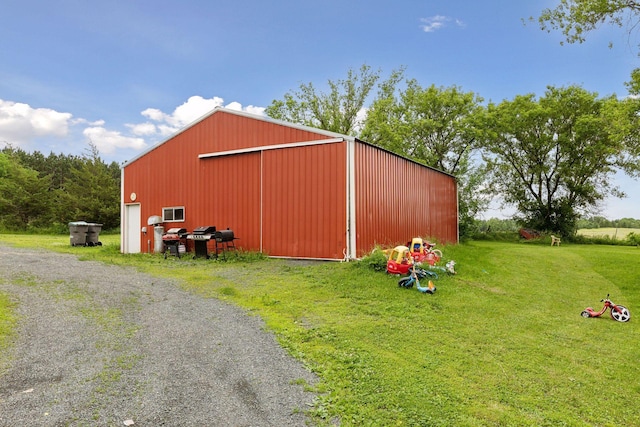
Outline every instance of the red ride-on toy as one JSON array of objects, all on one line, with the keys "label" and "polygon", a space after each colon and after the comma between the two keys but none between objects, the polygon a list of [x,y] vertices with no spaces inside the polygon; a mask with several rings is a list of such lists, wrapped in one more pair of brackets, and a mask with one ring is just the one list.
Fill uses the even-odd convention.
[{"label": "red ride-on toy", "polygon": [[399,274],[404,275],[408,273],[414,262],[412,258],[408,247],[404,246],[396,246],[389,254],[387,264],[387,272],[391,274]]},{"label": "red ride-on toy", "polygon": [[621,322],[626,322],[630,320],[630,311],[624,306],[613,303],[609,298],[609,293],[605,299],[601,300],[604,304],[603,308],[599,311],[595,311],[592,307],[587,307],[580,315],[585,318],[595,317],[599,317],[606,312],[607,308],[609,308],[611,317],[615,320]]}]

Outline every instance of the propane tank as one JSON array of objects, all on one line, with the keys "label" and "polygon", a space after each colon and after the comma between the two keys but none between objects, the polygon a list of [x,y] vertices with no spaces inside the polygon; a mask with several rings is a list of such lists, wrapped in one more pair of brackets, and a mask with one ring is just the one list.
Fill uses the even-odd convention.
[{"label": "propane tank", "polygon": [[162,237],[164,234],[164,227],[159,225],[154,227],[154,253],[162,253],[164,248]]}]

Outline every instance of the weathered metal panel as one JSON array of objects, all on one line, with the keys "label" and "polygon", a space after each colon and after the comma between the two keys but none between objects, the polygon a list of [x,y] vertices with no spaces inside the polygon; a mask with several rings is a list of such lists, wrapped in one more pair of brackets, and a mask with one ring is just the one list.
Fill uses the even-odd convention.
[{"label": "weathered metal panel", "polygon": [[346,142],[268,151],[263,152],[263,246],[265,253],[271,256],[342,259],[346,244]]},{"label": "weathered metal panel", "polygon": [[457,192],[455,178],[367,144],[358,143],[355,150],[356,225],[357,245],[357,254],[361,257],[377,245],[386,247],[405,243],[418,236],[434,239],[444,243],[457,243]]}]

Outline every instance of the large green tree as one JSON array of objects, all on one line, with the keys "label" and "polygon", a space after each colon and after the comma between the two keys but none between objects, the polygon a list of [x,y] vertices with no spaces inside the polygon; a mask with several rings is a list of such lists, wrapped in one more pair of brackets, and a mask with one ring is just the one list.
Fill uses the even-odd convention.
[{"label": "large green tree", "polygon": [[472,224],[477,213],[486,207],[487,201],[478,190],[483,184],[484,174],[481,167],[472,161],[472,155],[477,145],[479,116],[483,109],[481,105],[482,99],[472,92],[465,92],[455,86],[446,88],[433,86],[424,88],[414,79],[406,81],[406,89],[396,91],[396,82],[392,81],[381,87],[381,91],[368,112],[361,138],[365,140],[429,166],[456,176],[458,180],[459,188],[460,234],[464,236]]},{"label": "large green tree", "polygon": [[83,157],[73,155],[55,154],[52,152],[46,157],[39,151],[28,152],[20,148],[8,145],[0,151],[18,160],[20,164],[26,167],[37,171],[40,177],[51,176],[51,185],[50,190],[54,191],[64,187],[65,182],[72,177],[72,170],[77,169],[83,164]]},{"label": "large green tree", "polygon": [[[57,229],[66,229],[68,222],[83,219],[90,221],[103,223],[109,229],[119,227],[120,168],[117,163],[105,164],[101,159],[95,146],[90,143],[84,156],[67,155],[51,153],[46,157],[38,151],[28,152],[10,145],[0,150],[0,154],[4,155],[2,165],[3,174],[0,178],[0,192],[6,195],[0,202],[0,220],[5,227],[11,229],[23,229],[29,226],[40,228]],[[46,188],[42,190],[41,186],[46,184]]]},{"label": "large green tree", "polygon": [[58,217],[64,222],[82,220],[104,224],[104,229],[112,229],[119,226],[120,218],[120,170],[116,163],[108,165],[103,162],[95,145],[90,142],[80,167],[72,170],[72,176],[65,182],[64,191],[59,194],[59,202]]},{"label": "large green tree", "polygon": [[[380,71],[373,71],[370,66],[364,65],[357,71],[349,70],[345,79],[333,80],[328,81],[328,92],[319,91],[312,83],[301,84],[299,90],[285,93],[283,100],[275,100],[265,109],[265,113],[272,118],[314,127],[342,134],[356,136],[360,126],[359,119],[365,108],[365,104],[372,90],[380,78]],[[391,76],[403,72],[396,71]]]},{"label": "large green tree", "polygon": [[493,191],[503,197],[505,203],[516,206],[519,220],[529,226],[566,235],[573,233],[579,215],[595,208],[608,195],[623,196],[611,179],[618,169],[637,177],[639,169],[638,154],[637,118],[638,104],[634,99],[619,100],[615,97],[602,98],[579,87],[572,86],[565,88],[549,87],[544,96],[538,99],[533,95],[522,95],[496,105],[488,105],[484,130],[485,160],[491,173]]},{"label": "large green tree", "polygon": [[400,92],[399,96],[389,93],[379,97],[371,106],[361,135],[362,139],[403,155],[408,156],[425,164],[451,174],[465,172],[469,155],[475,146],[478,133],[477,124],[477,115],[482,109],[481,105],[482,99],[472,92],[464,92],[456,86],[445,88],[433,86],[424,89],[414,78],[407,82],[407,88]]},{"label": "large green tree", "polygon": [[620,27],[626,27],[629,32],[635,30],[640,22],[640,3],[632,0],[560,0],[556,7],[544,9],[538,19],[541,28],[547,31],[560,30],[568,43],[582,43],[586,38],[587,33],[596,29],[602,24],[608,24]]},{"label": "large green tree", "polygon": [[24,230],[31,226],[44,226],[49,219],[52,208],[52,200],[49,195],[51,176],[40,177],[38,171],[22,166],[17,158],[0,153],[0,222],[4,228]]}]

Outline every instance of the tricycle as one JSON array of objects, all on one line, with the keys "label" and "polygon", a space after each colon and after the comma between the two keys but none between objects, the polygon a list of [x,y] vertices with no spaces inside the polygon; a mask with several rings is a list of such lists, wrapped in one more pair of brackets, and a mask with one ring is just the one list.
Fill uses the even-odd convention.
[{"label": "tricycle", "polygon": [[598,311],[595,310],[591,307],[587,307],[583,312],[582,310],[581,316],[585,318],[595,317],[599,317],[606,312],[607,309],[610,309],[610,314],[613,319],[620,322],[626,322],[630,320],[630,311],[624,306],[613,303],[610,299],[608,294],[606,298],[601,300],[604,304],[603,308]]}]

